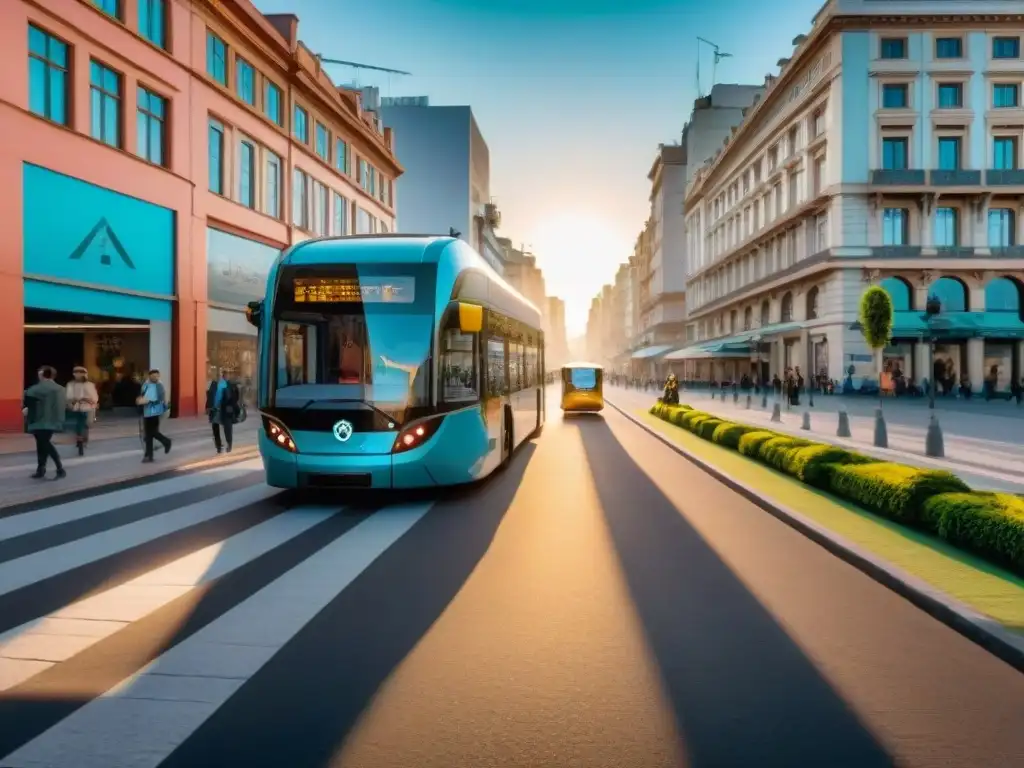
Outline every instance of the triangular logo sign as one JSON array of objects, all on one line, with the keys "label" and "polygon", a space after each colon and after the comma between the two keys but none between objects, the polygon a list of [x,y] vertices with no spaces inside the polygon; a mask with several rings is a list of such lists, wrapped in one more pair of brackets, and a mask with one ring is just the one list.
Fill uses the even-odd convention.
[{"label": "triangular logo sign", "polygon": [[99,248],[99,263],[105,266],[110,266],[112,262],[112,252],[117,254],[127,267],[134,270],[135,266],[105,217],[102,217],[70,255],[70,260],[80,260],[95,242]]}]

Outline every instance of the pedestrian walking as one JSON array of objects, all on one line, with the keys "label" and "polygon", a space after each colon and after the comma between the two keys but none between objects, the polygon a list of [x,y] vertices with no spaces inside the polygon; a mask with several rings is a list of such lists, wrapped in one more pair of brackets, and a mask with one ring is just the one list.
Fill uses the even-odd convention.
[{"label": "pedestrian walking", "polygon": [[76,366],[73,370],[73,379],[66,385],[66,402],[76,434],[76,444],[78,455],[82,456],[89,438],[90,426],[99,403],[98,393],[95,384],[89,380],[87,369],[83,366]]},{"label": "pedestrian walking", "polygon": [[38,382],[25,391],[23,413],[27,418],[27,430],[35,438],[37,457],[37,471],[31,476],[36,479],[45,478],[48,459],[52,459],[56,469],[55,479],[59,480],[66,476],[59,453],[51,441],[55,433],[63,431],[66,417],[67,402],[65,389],[55,382],[56,370],[50,366],[43,366],[37,371]]},{"label": "pedestrian walking", "polygon": [[[233,434],[233,425],[238,422],[240,413],[240,391],[237,383],[231,380],[228,369],[221,369],[219,379],[210,383],[206,397],[206,409],[212,429],[213,438],[217,453],[221,453],[225,446],[228,453],[232,452]],[[220,435],[223,429],[223,443]]]},{"label": "pedestrian walking", "polygon": [[171,450],[172,441],[160,432],[160,419],[167,412],[166,393],[164,386],[160,381],[160,374],[159,370],[154,369],[149,371],[148,379],[143,385],[139,396],[136,401],[142,410],[144,441],[145,449],[143,463],[152,463],[154,459],[154,441],[161,443],[164,449],[165,454]]}]

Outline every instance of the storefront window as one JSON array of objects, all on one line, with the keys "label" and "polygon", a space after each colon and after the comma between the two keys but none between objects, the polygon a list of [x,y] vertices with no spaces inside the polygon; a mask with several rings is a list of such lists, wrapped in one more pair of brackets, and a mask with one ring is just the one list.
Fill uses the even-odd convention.
[{"label": "storefront window", "polygon": [[247,239],[211,228],[207,228],[207,259],[208,297],[209,301],[241,308],[249,302],[263,298],[266,290],[266,283],[270,268],[282,252],[278,249],[260,242]]},{"label": "storefront window", "polygon": [[257,337],[211,331],[207,335],[207,381],[214,381],[218,379],[222,370],[228,371],[231,379],[237,383],[240,389],[243,401],[247,406],[255,407],[256,393],[256,367]]},{"label": "storefront window", "polygon": [[1013,368],[1013,345],[1009,343],[990,342],[986,340],[985,347],[985,356],[984,371],[986,380],[995,379],[995,391],[1004,392],[1010,390]]}]

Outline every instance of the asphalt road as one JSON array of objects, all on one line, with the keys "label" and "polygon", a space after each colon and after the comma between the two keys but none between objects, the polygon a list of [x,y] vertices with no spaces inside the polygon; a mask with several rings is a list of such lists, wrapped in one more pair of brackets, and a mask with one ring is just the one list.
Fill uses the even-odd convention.
[{"label": "asphalt road", "polygon": [[1024,765],[1024,677],[722,486],[616,413],[562,421],[556,409],[542,436],[526,445],[507,471],[474,488],[442,494],[354,500],[350,505],[278,494],[262,485],[254,461],[18,515],[0,514],[0,766],[67,768],[282,768],[699,767],[871,768],[891,765],[999,768]]}]

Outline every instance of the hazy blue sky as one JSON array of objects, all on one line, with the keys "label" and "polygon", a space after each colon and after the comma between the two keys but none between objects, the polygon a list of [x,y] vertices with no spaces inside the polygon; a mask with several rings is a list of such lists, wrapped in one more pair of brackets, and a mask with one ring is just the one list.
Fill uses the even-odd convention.
[{"label": "hazy blue sky", "polygon": [[[434,105],[471,105],[491,153],[491,191],[503,215],[502,234],[532,247],[545,273],[548,293],[565,298],[570,336],[583,332],[590,301],[629,253],[649,210],[649,171],[659,142],[676,142],[696,96],[697,34],[734,56],[719,63],[717,81],[757,83],[792,51],[792,38],[809,30],[810,21],[824,0],[376,0],[254,0],[263,13],[293,11],[299,18],[299,36],[312,50],[326,56],[413,72],[413,77],[389,76],[333,66],[328,69],[335,82],[379,86],[383,96],[427,95]],[[711,51],[701,45],[701,79],[705,89],[710,84]]]}]

